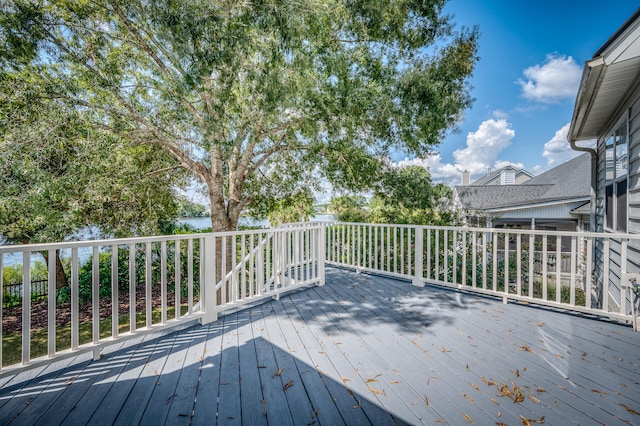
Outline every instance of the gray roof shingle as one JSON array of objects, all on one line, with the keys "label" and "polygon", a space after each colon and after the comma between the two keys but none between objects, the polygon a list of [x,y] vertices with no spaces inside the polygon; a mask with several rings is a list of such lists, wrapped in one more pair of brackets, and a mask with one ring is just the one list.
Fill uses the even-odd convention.
[{"label": "gray roof shingle", "polygon": [[531,179],[524,184],[516,185],[477,186],[479,185],[459,186],[455,188],[461,204],[463,208],[473,210],[482,210],[511,207],[548,202],[559,201],[567,199],[586,198],[590,196],[590,154],[583,154],[541,174]]}]

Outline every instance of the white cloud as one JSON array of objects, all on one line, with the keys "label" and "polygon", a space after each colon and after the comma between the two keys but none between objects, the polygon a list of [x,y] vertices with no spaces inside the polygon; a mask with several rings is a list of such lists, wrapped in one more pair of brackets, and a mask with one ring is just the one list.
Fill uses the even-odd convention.
[{"label": "white cloud", "polygon": [[510,145],[511,141],[515,135],[515,131],[510,128],[510,124],[504,119],[495,120],[489,119],[480,124],[477,131],[468,133],[466,143],[466,148],[454,151],[455,164],[444,163],[439,153],[423,159],[404,160],[399,162],[398,166],[415,165],[420,165],[427,168],[435,181],[441,179],[448,180],[454,184],[460,184],[461,172],[465,170],[471,173],[472,179],[477,178],[485,174],[491,169],[495,169],[510,164],[522,167],[521,163],[514,163],[498,160],[500,153]]},{"label": "white cloud", "polygon": [[571,56],[565,56],[547,55],[544,64],[531,66],[523,71],[526,80],[520,79],[516,82],[522,87],[524,97],[531,100],[544,103],[556,103],[562,100],[575,98],[581,77],[581,68]]},{"label": "white cloud", "polygon": [[569,160],[581,154],[579,151],[572,150],[568,141],[567,137],[570,125],[570,123],[568,123],[556,131],[554,136],[549,141],[544,144],[543,151],[543,155],[547,160],[547,169],[552,168]]},{"label": "white cloud", "polygon": [[467,148],[454,151],[453,155],[457,166],[464,170],[468,171],[473,175],[485,173],[489,167],[493,167],[502,151],[509,146],[511,141],[515,135],[508,122],[504,119],[497,120],[489,119],[480,124],[477,131],[468,133],[467,138]]}]

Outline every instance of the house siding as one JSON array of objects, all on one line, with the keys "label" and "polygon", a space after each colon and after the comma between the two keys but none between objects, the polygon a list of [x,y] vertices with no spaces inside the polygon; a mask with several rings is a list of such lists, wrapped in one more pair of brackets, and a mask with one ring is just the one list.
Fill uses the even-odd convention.
[{"label": "house siding", "polygon": [[525,218],[529,219],[533,218],[538,219],[576,219],[576,217],[569,212],[574,209],[584,204],[587,200],[586,199],[578,202],[539,207],[520,209],[515,209],[503,212],[500,217],[501,219],[521,218]]},{"label": "house siding", "polygon": [[[628,113],[629,145],[628,188],[628,216],[627,229],[629,233],[640,234],[640,90],[636,87],[630,101],[620,109],[621,113],[610,122],[618,124],[622,115]],[[615,129],[611,125],[599,139],[597,150],[596,180],[597,184],[596,201],[596,227],[599,232],[605,232],[605,145],[606,137]],[[622,245],[620,240],[612,240],[610,244],[609,261],[609,309],[619,309],[621,299],[622,253]],[[640,272],[640,244],[636,242],[629,242],[627,253],[626,271],[632,273]],[[595,262],[597,284],[602,285],[605,266],[602,262]],[[597,241],[595,253],[596,259],[604,259],[602,239]],[[630,299],[626,305],[630,307]]]}]

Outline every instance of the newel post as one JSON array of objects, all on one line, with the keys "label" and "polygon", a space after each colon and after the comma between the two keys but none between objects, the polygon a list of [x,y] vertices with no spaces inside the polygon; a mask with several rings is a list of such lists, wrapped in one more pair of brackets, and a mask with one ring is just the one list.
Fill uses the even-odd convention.
[{"label": "newel post", "polygon": [[207,324],[218,320],[216,286],[216,260],[215,234],[209,234],[203,238],[203,247],[201,247],[201,263],[204,265],[203,270],[203,283],[201,283],[201,302],[204,307],[204,314],[201,319],[201,324]]},{"label": "newel post", "polygon": [[326,249],[326,233],[327,225],[321,225],[319,228],[317,235],[318,235],[317,242],[317,255],[318,257],[317,264],[318,272],[317,270],[319,280],[318,285],[321,286],[325,284],[325,271]]},{"label": "newel post", "polygon": [[415,230],[414,258],[414,274],[412,284],[419,287],[424,287],[423,270],[424,241],[423,227],[416,227]]}]

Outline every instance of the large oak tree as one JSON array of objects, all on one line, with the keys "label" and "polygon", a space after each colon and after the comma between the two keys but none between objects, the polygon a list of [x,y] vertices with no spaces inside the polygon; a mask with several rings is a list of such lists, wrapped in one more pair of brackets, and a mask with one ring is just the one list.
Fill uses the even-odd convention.
[{"label": "large oak tree", "polygon": [[259,0],[251,1],[199,0],[49,0],[16,0],[3,2],[0,23],[0,66],[18,71],[29,67],[37,78],[57,82],[48,86],[51,97],[79,111],[90,111],[94,128],[112,133],[141,146],[150,146],[175,158],[188,171],[207,185],[214,231],[235,229],[241,212],[255,203],[269,204],[264,200],[294,195],[295,188],[324,176],[335,186],[357,190],[367,187],[376,176],[384,157],[394,148],[416,155],[426,155],[456,122],[470,102],[467,80],[476,62],[477,30],[453,28],[452,18],[441,13],[445,0],[414,1],[410,0]]}]

